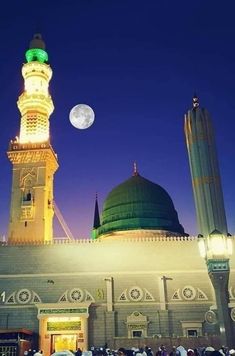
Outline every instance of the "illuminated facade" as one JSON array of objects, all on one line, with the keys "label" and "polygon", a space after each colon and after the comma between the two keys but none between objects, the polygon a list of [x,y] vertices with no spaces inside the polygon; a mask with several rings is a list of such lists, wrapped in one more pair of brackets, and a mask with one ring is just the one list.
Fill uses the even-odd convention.
[{"label": "illuminated facade", "polygon": [[[22,329],[36,336],[37,345],[30,345],[44,350],[44,356],[49,356],[52,352],[67,349],[75,350],[79,347],[84,350],[93,346],[100,347],[106,344],[112,348],[150,345],[154,350],[163,343],[170,349],[174,344],[182,344],[186,347],[209,345],[222,346],[219,338],[217,300],[208,275],[206,266],[199,253],[197,237],[188,236],[180,222],[172,199],[162,187],[141,176],[135,167],[133,176],[112,190],[105,201],[101,217],[96,200],[93,233],[93,239],[79,240],[53,240],[52,222],[53,218],[53,177],[58,165],[57,158],[50,144],[49,117],[53,110],[53,105],[48,88],[52,73],[41,35],[35,35],[26,54],[27,63],[23,65],[22,71],[25,82],[25,89],[17,102],[21,115],[20,136],[10,143],[8,156],[13,165],[13,175],[8,242],[0,243],[0,332],[9,329]],[[230,259],[229,304],[229,317],[234,330],[235,320],[235,260],[233,254]],[[235,249],[234,239],[225,242]],[[212,236],[208,243],[213,244],[218,236]],[[227,231],[225,219],[222,231]],[[18,355],[13,351],[12,356]]]},{"label": "illuminated facade", "polygon": [[37,241],[51,241],[53,236],[52,224],[53,220],[53,176],[58,167],[57,157],[50,144],[49,123],[49,118],[54,108],[53,103],[48,91],[49,82],[52,75],[51,67],[47,64],[48,56],[45,50],[45,45],[40,35],[35,35],[26,54],[27,63],[22,66],[22,73],[24,80],[24,90],[17,102],[21,114],[20,135],[10,142],[8,156],[13,165],[13,173],[9,232],[9,241],[14,242],[19,241],[27,243],[33,239]]}]

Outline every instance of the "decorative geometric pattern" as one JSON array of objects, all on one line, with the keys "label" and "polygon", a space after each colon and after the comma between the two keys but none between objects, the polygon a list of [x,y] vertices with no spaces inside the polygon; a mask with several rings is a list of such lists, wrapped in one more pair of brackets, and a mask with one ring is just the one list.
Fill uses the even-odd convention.
[{"label": "decorative geometric pattern", "polygon": [[229,315],[231,315],[231,319],[235,322],[235,308],[232,308],[231,310],[231,314]]},{"label": "decorative geometric pattern", "polygon": [[139,301],[143,298],[143,292],[141,288],[136,286],[132,287],[129,291],[129,296],[131,300],[136,302]]},{"label": "decorative geometric pattern", "polygon": [[[26,220],[33,219],[34,217],[34,207],[32,206],[21,206],[21,212],[20,219],[22,220]],[[31,205],[31,202],[30,203]]]},{"label": "decorative geometric pattern", "polygon": [[95,302],[95,300],[91,294],[86,290],[85,291],[85,301]]},{"label": "decorative geometric pattern", "polygon": [[142,316],[142,313],[141,313],[137,311],[136,311],[131,314],[135,317],[137,317]]},{"label": "decorative geometric pattern", "polygon": [[31,291],[27,289],[23,289],[19,290],[16,294],[16,301],[20,304],[27,304],[31,301],[32,295]]},{"label": "decorative geometric pattern", "polygon": [[67,295],[65,294],[63,294],[60,298],[58,302],[60,303],[61,302],[67,302]]},{"label": "decorative geometric pattern", "polygon": [[205,321],[210,324],[215,324],[217,321],[217,317],[215,313],[216,312],[214,312],[211,310],[210,310],[206,312],[205,315]]},{"label": "decorative geometric pattern", "polygon": [[84,296],[84,292],[80,289],[79,288],[75,288],[71,290],[70,290],[69,294],[69,298],[71,302],[80,302],[82,301]]},{"label": "decorative geometric pattern", "polygon": [[208,300],[208,297],[206,295],[201,289],[197,288],[197,299],[200,300]]},{"label": "decorative geometric pattern", "polygon": [[180,289],[179,289],[175,291],[171,299],[174,300],[182,300],[182,299],[180,295]]},{"label": "decorative geometric pattern", "polygon": [[155,300],[151,293],[146,289],[144,287],[144,301],[154,301]]},{"label": "decorative geometric pattern", "polygon": [[128,301],[127,294],[127,288],[126,290],[122,292],[118,299],[118,301]]},{"label": "decorative geometric pattern", "polygon": [[196,295],[196,290],[191,286],[185,286],[182,290],[182,294],[183,298],[187,300],[191,300],[195,299]]},{"label": "decorative geometric pattern", "polygon": [[181,290],[179,289],[175,290],[171,299],[172,300],[182,300],[182,296],[184,300],[194,300],[195,298],[198,300],[208,300],[208,298],[207,296],[201,289],[192,287],[193,286],[186,286],[181,289]]},{"label": "decorative geometric pattern", "polygon": [[40,297],[34,292],[33,293],[32,303],[41,303],[42,302]]},{"label": "decorative geometric pattern", "polygon": [[91,293],[86,290],[82,290],[79,288],[73,288],[75,289],[67,290],[61,295],[61,296],[58,301],[58,303],[69,302],[73,302],[71,303],[78,302],[87,301],[91,302],[95,302],[95,300]]},{"label": "decorative geometric pattern", "polygon": [[117,300],[119,302],[126,302],[135,301],[133,302],[144,301],[146,302],[151,301],[155,301],[155,300],[152,294],[145,288],[143,288],[143,289],[137,286],[133,286],[133,287],[124,290],[120,295]]},{"label": "decorative geometric pattern", "polygon": [[6,299],[6,303],[4,304],[16,304],[15,297],[15,292],[13,293]]},{"label": "decorative geometric pattern", "polygon": [[31,187],[35,184],[37,175],[38,175],[38,169],[36,168],[22,168],[20,172],[20,187],[24,188],[27,187]]},{"label": "decorative geometric pattern", "polygon": [[5,304],[30,304],[41,303],[41,299],[36,292],[28,290],[29,289],[20,289],[22,290],[15,291],[7,298]]}]

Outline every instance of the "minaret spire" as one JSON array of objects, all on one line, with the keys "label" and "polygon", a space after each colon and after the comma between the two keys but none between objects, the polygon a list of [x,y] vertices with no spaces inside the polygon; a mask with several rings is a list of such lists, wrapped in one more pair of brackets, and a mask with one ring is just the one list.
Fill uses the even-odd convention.
[{"label": "minaret spire", "polygon": [[139,176],[138,170],[137,167],[137,163],[138,162],[134,161],[133,168],[133,176]]},{"label": "minaret spire", "polygon": [[94,220],[93,227],[93,229],[98,229],[96,228],[100,227],[100,217],[99,213],[98,200],[98,195],[96,191],[95,204]]},{"label": "minaret spire", "polygon": [[192,101],[193,99],[193,109],[197,109],[195,108],[199,107],[199,99],[196,93],[195,92]]}]

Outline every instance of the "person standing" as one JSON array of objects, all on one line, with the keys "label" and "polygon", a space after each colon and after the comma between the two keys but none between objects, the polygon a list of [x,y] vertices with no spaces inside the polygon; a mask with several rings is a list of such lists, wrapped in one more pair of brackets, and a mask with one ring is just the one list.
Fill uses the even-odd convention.
[{"label": "person standing", "polygon": [[75,356],[82,356],[82,351],[79,347],[75,353]]},{"label": "person standing", "polygon": [[169,354],[169,356],[180,356],[180,353],[177,349],[175,345],[174,347],[173,345],[172,350]]},{"label": "person standing", "polygon": [[161,345],[156,353],[156,356],[168,356],[167,350],[166,349],[164,345]]}]

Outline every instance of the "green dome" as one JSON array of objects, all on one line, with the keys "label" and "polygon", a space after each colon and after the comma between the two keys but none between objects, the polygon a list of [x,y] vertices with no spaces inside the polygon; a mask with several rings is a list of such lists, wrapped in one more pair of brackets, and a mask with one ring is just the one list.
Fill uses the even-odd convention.
[{"label": "green dome", "polygon": [[143,229],[152,230],[162,230],[172,232],[173,234],[186,235],[183,228],[179,223],[178,216],[171,199],[168,193],[160,186],[136,174],[124,182],[113,189],[109,194],[104,204],[101,220],[101,225],[96,231],[95,235],[98,236],[116,231],[133,230]]}]

